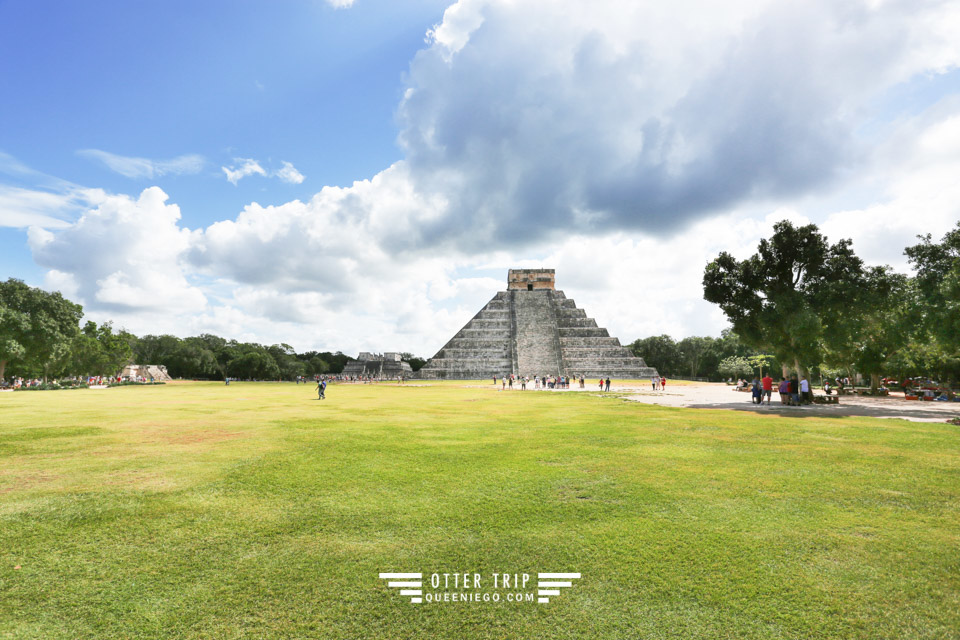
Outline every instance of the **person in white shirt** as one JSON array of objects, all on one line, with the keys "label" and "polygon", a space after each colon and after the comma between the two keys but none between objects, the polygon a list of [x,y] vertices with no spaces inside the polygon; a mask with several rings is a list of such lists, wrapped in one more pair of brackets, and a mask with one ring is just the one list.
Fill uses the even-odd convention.
[{"label": "person in white shirt", "polygon": [[805,376],[801,378],[800,384],[801,400],[804,402],[811,402],[810,393],[810,386],[808,381]]}]

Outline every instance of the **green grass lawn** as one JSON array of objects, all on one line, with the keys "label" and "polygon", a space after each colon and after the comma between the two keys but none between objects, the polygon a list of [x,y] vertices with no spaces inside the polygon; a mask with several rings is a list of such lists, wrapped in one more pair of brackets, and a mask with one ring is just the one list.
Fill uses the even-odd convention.
[{"label": "green grass lawn", "polygon": [[[488,388],[446,383],[431,386],[333,385],[323,403],[314,399],[313,385],[203,383],[93,390],[0,394],[0,638],[960,638],[960,427],[873,419],[782,418],[745,413],[653,407],[590,394],[493,391]],[[548,603],[412,603],[378,578],[378,572],[459,572],[483,573],[485,587],[491,573],[580,572],[583,577]]]}]

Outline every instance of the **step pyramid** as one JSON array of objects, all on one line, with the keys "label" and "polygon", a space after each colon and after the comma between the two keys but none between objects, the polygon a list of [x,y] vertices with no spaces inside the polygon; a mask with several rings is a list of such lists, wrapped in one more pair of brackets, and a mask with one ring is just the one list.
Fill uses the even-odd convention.
[{"label": "step pyramid", "polygon": [[629,379],[649,378],[658,373],[640,358],[634,356],[582,309],[555,287],[555,271],[550,269],[508,271],[508,289],[497,293],[484,307],[419,370],[417,377],[424,379],[480,379],[513,375],[534,377],[559,375]]}]

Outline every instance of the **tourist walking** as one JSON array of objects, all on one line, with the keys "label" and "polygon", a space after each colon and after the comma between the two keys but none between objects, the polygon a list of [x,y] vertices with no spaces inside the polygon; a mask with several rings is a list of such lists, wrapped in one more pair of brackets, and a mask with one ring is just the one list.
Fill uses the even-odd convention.
[{"label": "tourist walking", "polygon": [[605,389],[606,391],[610,391],[611,381],[609,377],[607,377],[605,383]]},{"label": "tourist walking", "polygon": [[760,382],[756,376],[751,383],[752,404],[762,404],[762,396]]},{"label": "tourist walking", "polygon": [[318,395],[318,400],[322,400],[325,399],[325,394],[326,382],[325,378],[318,381],[317,387]]},{"label": "tourist walking", "polygon": [[805,403],[811,402],[810,387],[809,382],[805,376],[801,376],[800,385],[801,400]]},{"label": "tourist walking", "polygon": [[651,378],[652,390],[657,392],[658,388],[659,382],[659,377],[655,376]]},{"label": "tourist walking", "polygon": [[661,377],[660,382],[660,391],[664,391],[666,386],[667,380],[665,377]]}]

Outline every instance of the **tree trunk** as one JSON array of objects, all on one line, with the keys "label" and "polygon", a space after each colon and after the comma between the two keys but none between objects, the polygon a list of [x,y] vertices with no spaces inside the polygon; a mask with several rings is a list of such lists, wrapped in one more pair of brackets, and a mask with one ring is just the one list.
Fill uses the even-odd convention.
[{"label": "tree trunk", "polygon": [[781,363],[782,375],[783,378],[786,379],[789,377],[789,368],[787,364],[785,363]]},{"label": "tree trunk", "polygon": [[7,362],[7,360],[0,360],[0,381],[2,381],[6,378],[4,378],[5,369]]},{"label": "tree trunk", "polygon": [[871,373],[871,393],[876,395],[879,385],[880,377],[878,373]]}]

